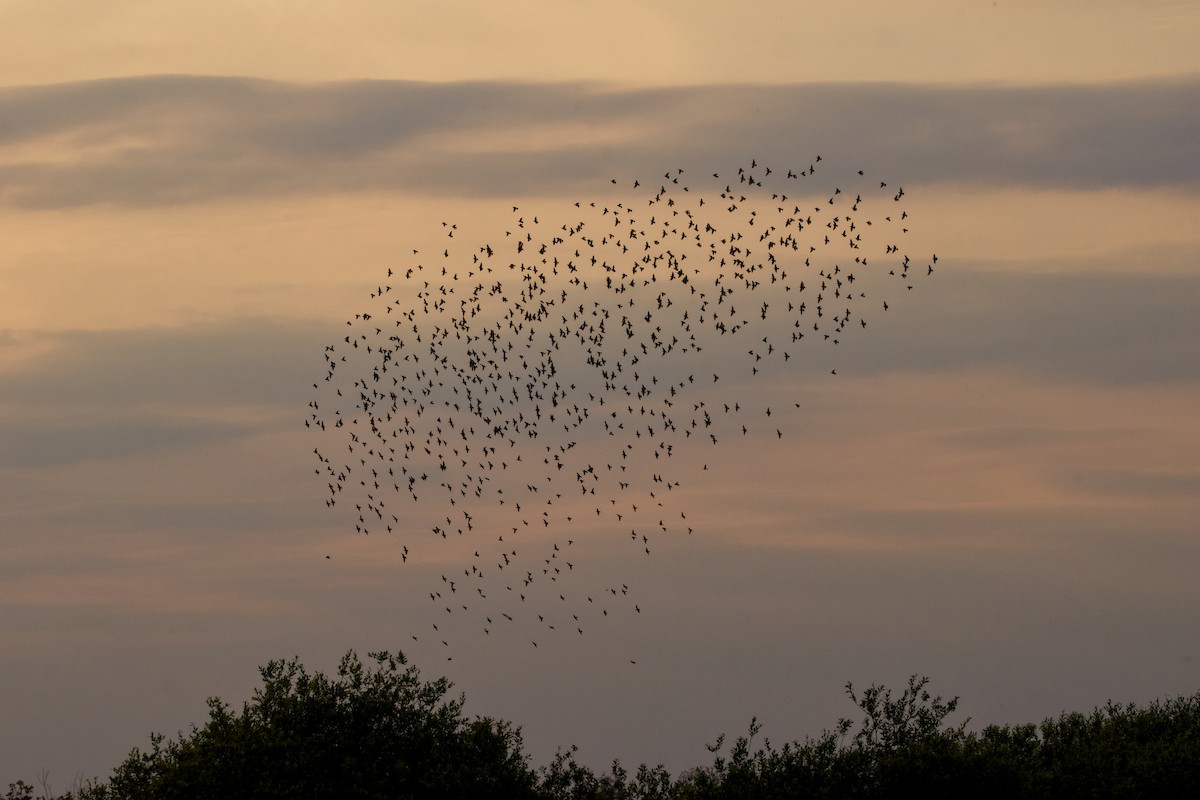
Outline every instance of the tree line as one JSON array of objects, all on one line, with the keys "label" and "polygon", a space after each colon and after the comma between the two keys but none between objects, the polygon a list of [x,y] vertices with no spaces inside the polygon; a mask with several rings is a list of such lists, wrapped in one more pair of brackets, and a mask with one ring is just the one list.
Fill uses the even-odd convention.
[{"label": "tree line", "polygon": [[465,798],[519,800],[698,800],[712,798],[870,798],[913,796],[935,798],[1131,798],[1200,797],[1200,694],[1140,706],[1110,703],[1089,713],[1068,712],[1037,724],[989,726],[977,732],[945,722],[959,703],[929,694],[927,678],[914,676],[899,693],[875,684],[860,692],[847,683],[846,692],[861,718],[843,719],[819,736],[775,746],[760,737],[762,727],[753,719],[746,734],[728,742],[723,735],[709,746],[713,762],[672,776],[663,766],[642,765],[632,772],[616,762],[602,775],[577,761],[577,748],[562,749],[549,764],[535,768],[523,747],[520,729],[510,722],[463,714],[464,696],[452,697],[446,678],[425,681],[402,653],[371,653],[365,663],[352,650],[343,657],[334,677],[306,670],[297,659],[272,661],[260,669],[262,684],[239,711],[217,698],[209,699],[208,722],[174,738],[152,733],[148,748],[135,748],[107,779],[88,780],[56,796],[46,775],[39,776],[40,790],[22,780],[11,784],[1,800],[321,799]]}]

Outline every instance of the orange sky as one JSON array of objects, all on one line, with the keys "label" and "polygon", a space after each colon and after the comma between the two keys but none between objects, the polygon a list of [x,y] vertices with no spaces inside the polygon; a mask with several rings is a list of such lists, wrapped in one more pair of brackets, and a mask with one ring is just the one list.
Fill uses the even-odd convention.
[{"label": "orange sky", "polygon": [[[1196,308],[1200,301],[1197,5],[1188,3],[769,3],[568,3],[278,3],[218,1],[178,9],[154,3],[5,2],[0,10],[0,320],[0,631],[7,711],[0,727],[0,785],[51,768],[55,776],[104,773],[152,730],[175,731],[203,718],[205,697],[245,698],[265,660],[296,655],[325,670],[347,649],[404,648],[428,675],[451,676],[473,710],[521,723],[537,764],[573,741],[598,768],[617,757],[683,768],[705,761],[704,744],[758,716],[773,741],[814,734],[850,712],[840,687],[926,674],[978,722],[1024,722],[1113,699],[1138,701],[1196,690],[1200,599],[1192,586],[1200,482]],[[399,538],[363,537],[325,507],[304,421],[326,344],[337,342],[390,268],[443,245],[441,221],[456,221],[463,246],[500,235],[514,205],[553,224],[572,220],[574,200],[620,203],[634,177],[651,186],[667,170],[732,175],[752,158],[802,170],[822,152],[821,193],[861,166],[907,189],[913,257],[939,254],[939,271],[834,354],[815,350],[772,390],[805,399],[784,440],[732,444],[672,496],[698,532],[636,560],[597,522],[579,537],[581,582],[634,585],[642,609],[583,639],[545,645],[458,630],[454,662],[426,640],[429,586],[464,557],[408,531],[414,559],[398,565]]]},{"label": "orange sky", "polygon": [[20,0],[4,4],[7,22],[0,36],[0,74],[12,85],[160,73],[247,75],[285,80],[318,81],[364,78],[450,81],[479,79],[580,80],[659,85],[741,82],[874,81],[1043,83],[1060,81],[1091,82],[1195,73],[1198,66],[1193,44],[1200,15],[1194,3],[1160,0],[1145,3],[1013,0],[998,2],[931,0],[898,4],[881,0],[839,5],[770,0],[746,9],[715,0],[644,2],[569,3],[523,0],[501,6],[464,0],[395,3],[377,0],[348,4],[332,2],[272,3],[225,0],[185,7],[133,1],[85,8],[65,1]]}]

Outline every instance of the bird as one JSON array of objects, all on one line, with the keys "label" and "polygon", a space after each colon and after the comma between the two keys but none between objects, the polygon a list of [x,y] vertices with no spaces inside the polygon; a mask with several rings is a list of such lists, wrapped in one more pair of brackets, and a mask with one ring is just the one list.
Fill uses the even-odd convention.
[{"label": "bird", "polygon": [[[462,553],[463,561],[437,585],[448,597],[462,587],[476,602],[446,606],[437,587],[425,593],[450,615],[478,616],[485,636],[504,636],[518,616],[554,635],[562,611],[573,615],[578,636],[613,610],[642,614],[637,586],[614,590],[603,608],[577,587],[589,572],[583,551],[559,558],[579,537],[592,536],[594,547],[616,546],[603,533],[624,529],[642,557],[662,558],[657,540],[692,532],[680,487],[727,464],[708,452],[736,440],[765,445],[785,440],[786,416],[803,413],[804,407],[765,409],[772,426],[754,426],[749,410],[770,386],[806,374],[815,350],[863,335],[872,310],[911,290],[906,228],[909,193],[814,155],[788,167],[750,159],[748,167],[662,171],[662,179],[611,177],[606,191],[533,214],[510,202],[496,229],[476,232],[467,220],[444,220],[431,235],[444,237],[436,248],[412,248],[365,292],[364,304],[324,349],[303,425],[318,440],[316,472],[324,506],[364,536],[380,531],[399,548],[398,568],[424,562],[438,548]],[[805,208],[787,197],[802,177],[820,202]],[[820,192],[817,162],[831,182]],[[738,174],[740,181],[721,183],[720,174]],[[926,276],[939,259],[931,253]]]}]

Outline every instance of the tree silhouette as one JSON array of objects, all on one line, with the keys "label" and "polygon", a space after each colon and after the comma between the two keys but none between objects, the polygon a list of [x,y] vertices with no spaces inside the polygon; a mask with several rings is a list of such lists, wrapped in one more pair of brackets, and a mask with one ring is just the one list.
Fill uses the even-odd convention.
[{"label": "tree silhouette", "polygon": [[239,714],[217,698],[209,699],[209,722],[172,741],[153,734],[149,751],[133,750],[98,797],[167,800],[171,798],[409,798],[440,797],[513,798],[533,796],[537,777],[526,761],[519,730],[508,723],[485,718],[466,719],[462,713],[464,698],[446,699],[451,684],[444,678],[425,683],[401,653],[371,653],[368,667],[352,651],[342,658],[335,678],[307,672],[297,659],[272,661],[261,668],[262,684]]},{"label": "tree silhouette", "polygon": [[[106,782],[79,783],[56,800],[126,800],[190,798],[541,798],[548,800],[665,800],[922,797],[927,798],[1055,798],[1200,797],[1200,694],[1141,706],[1110,703],[1088,714],[1069,712],[1036,725],[988,726],[978,733],[944,723],[958,702],[929,695],[927,678],[913,676],[899,696],[876,684],[859,693],[848,682],[845,692],[863,715],[858,725],[846,718],[819,736],[775,747],[765,738],[755,746],[762,727],[753,719],[748,732],[727,746],[724,735],[711,744],[712,765],[688,770],[673,779],[664,767],[641,765],[633,774],[614,761],[608,774],[599,775],[577,759],[577,747],[564,749],[546,766],[534,772],[523,752],[520,731],[507,722],[462,716],[463,697],[447,700],[448,680],[423,681],[401,654],[375,653],[366,667],[352,651],[342,659],[336,679],[309,673],[295,660],[271,662],[261,669],[263,683],[239,714],[216,698],[209,701],[209,722],[173,740],[153,734],[149,751],[134,750]],[[18,780],[0,800],[35,800],[34,786]],[[47,774],[42,774],[43,798],[52,798]]]}]

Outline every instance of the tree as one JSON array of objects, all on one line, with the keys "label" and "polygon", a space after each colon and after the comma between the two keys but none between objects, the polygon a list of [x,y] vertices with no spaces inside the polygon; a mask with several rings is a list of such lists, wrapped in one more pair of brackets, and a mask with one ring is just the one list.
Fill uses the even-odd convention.
[{"label": "tree", "polygon": [[767,739],[759,749],[751,748],[762,727],[752,718],[748,734],[734,740],[726,756],[720,754],[727,744],[723,735],[707,748],[715,755],[712,767],[688,770],[672,788],[672,796],[683,800],[753,798],[864,798],[913,795],[925,797],[952,796],[958,777],[958,750],[965,738],[965,722],[955,728],[943,728],[944,719],[956,710],[957,698],[945,702],[924,690],[929,680],[914,675],[898,699],[885,687],[873,685],[859,695],[851,684],[846,684],[846,694],[865,716],[848,745],[844,740],[855,724],[842,718],[834,730],[775,749]]},{"label": "tree", "polygon": [[[860,693],[847,683],[845,692],[863,715],[858,726],[847,718],[817,737],[773,747],[753,718],[748,733],[728,743],[722,734],[710,747],[712,766],[687,770],[674,781],[664,767],[641,765],[635,774],[613,761],[610,774],[598,775],[576,759],[577,747],[561,750],[550,764],[534,772],[523,752],[520,731],[507,722],[462,716],[463,698],[446,699],[450,684],[445,678],[424,683],[402,654],[374,653],[367,667],[351,652],[342,659],[335,679],[305,671],[296,660],[271,662],[261,669],[263,683],[239,714],[217,698],[209,700],[209,722],[172,741],[152,733],[148,752],[135,749],[107,783],[80,782],[56,800],[140,800],[144,798],[536,798],[546,800],[771,800],[898,797],[1001,798],[1200,797],[1200,694],[1141,706],[1111,703],[1088,714],[1066,713],[1037,725],[989,726],[977,734],[944,722],[958,705],[926,692],[927,679],[913,676],[900,694],[875,684]],[[0,800],[34,800],[34,787],[18,780]],[[46,772],[41,774],[42,798],[53,798]]]},{"label": "tree", "polygon": [[401,653],[371,653],[369,668],[351,650],[341,661],[335,679],[307,672],[297,659],[270,662],[261,668],[262,684],[239,714],[217,698],[209,699],[209,722],[172,741],[152,734],[149,751],[134,750],[93,797],[109,800],[169,800],[173,798],[412,798],[435,797],[510,798],[534,797],[537,777],[527,762],[519,729],[491,718],[465,718],[462,713],[464,698],[445,699],[451,685],[445,678],[425,683]]}]

